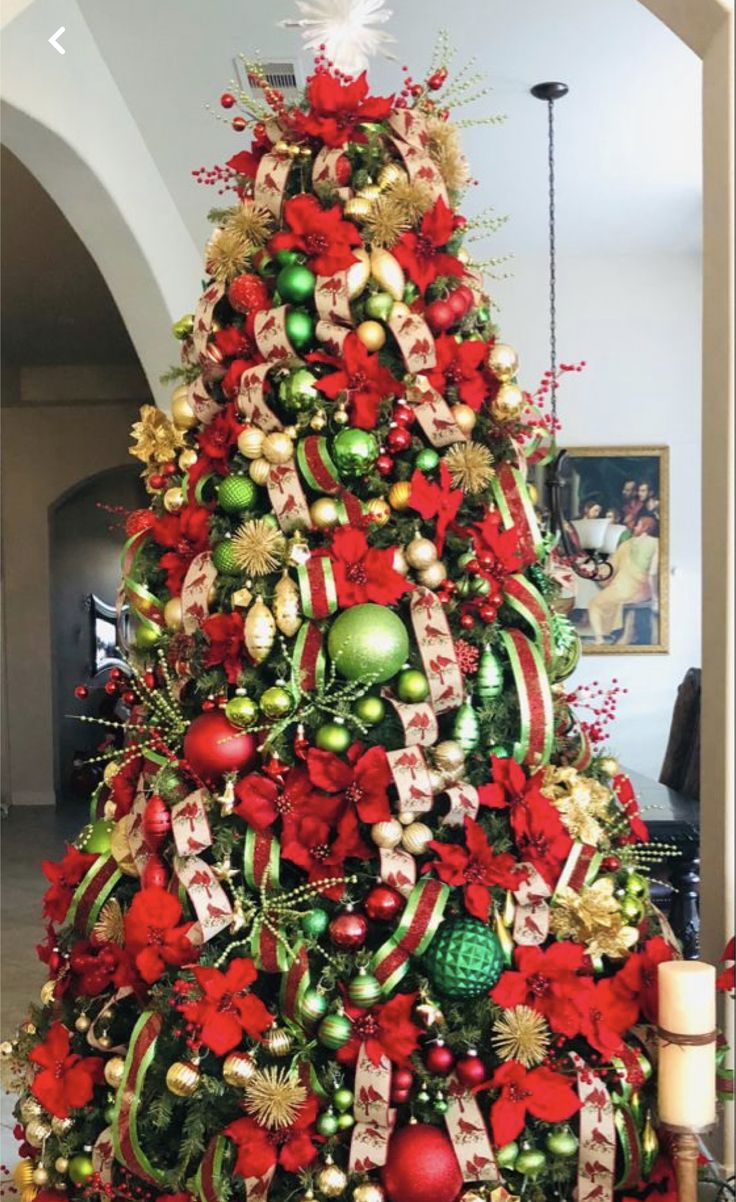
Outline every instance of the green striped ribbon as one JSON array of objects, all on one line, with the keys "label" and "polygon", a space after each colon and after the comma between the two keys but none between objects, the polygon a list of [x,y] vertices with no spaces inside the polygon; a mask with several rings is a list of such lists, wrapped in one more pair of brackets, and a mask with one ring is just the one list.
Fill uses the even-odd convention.
[{"label": "green striped ribbon", "polygon": [[223,1135],[217,1135],[211,1140],[207,1148],[194,1178],[194,1185],[200,1202],[220,1202],[223,1196],[222,1182],[223,1174],[223,1163],[228,1147],[228,1141]]},{"label": "green striped ribbon", "polygon": [[314,491],[331,495],[340,491],[341,484],[338,470],[329,453],[327,439],[322,436],[310,435],[297,442],[296,456],[299,469],[307,485]]},{"label": "green striped ribbon", "polygon": [[112,855],[99,855],[74,892],[65,921],[71,925],[78,919],[84,932],[89,933],[93,927],[105,902],[123,875],[116,866],[112,872],[115,861]]},{"label": "green striped ribbon", "polygon": [[[520,736],[514,747],[514,757],[519,762],[532,764],[536,767],[549,762],[554,746],[554,724],[553,703],[549,680],[539,647],[518,630],[502,630],[501,636],[513,674],[519,701],[520,717]],[[522,661],[522,653],[527,661],[527,666]]]},{"label": "green striped ribbon", "polygon": [[313,619],[322,619],[335,612],[338,604],[337,591],[331,560],[324,556],[312,558],[297,568],[297,574],[301,597],[302,610],[306,617]]},{"label": "green striped ribbon", "polygon": [[426,951],[442,920],[450,892],[449,886],[426,877],[413,887],[399,925],[395,932],[375,953],[371,962],[371,970],[381,983],[383,995],[390,996],[408,971],[411,956],[420,956]]},{"label": "green striped ribbon", "polygon": [[326,672],[326,657],[323,648],[323,640],[321,632],[314,622],[305,622],[301,626],[296,638],[292,654],[292,684],[296,691],[312,692],[323,686]]},{"label": "green striped ribbon", "polygon": [[518,613],[533,631],[535,641],[542,651],[545,660],[548,665],[553,657],[550,633],[552,616],[548,606],[540,591],[520,572],[507,577],[505,587],[504,602]]},{"label": "green striped ribbon", "polygon": [[268,891],[279,887],[280,852],[278,840],[268,833],[260,833],[249,827],[245,837],[243,866],[245,879],[251,889],[259,890],[263,884]]},{"label": "green striped ribbon", "polygon": [[158,1037],[163,1021],[161,1015],[151,1011],[143,1011],[132,1033],[121,1082],[117,1091],[113,1120],[111,1125],[114,1150],[116,1159],[133,1173],[154,1185],[161,1187],[167,1185],[167,1174],[154,1166],[141,1146],[138,1130],[138,1115],[142,1102],[146,1075],[155,1057]]}]

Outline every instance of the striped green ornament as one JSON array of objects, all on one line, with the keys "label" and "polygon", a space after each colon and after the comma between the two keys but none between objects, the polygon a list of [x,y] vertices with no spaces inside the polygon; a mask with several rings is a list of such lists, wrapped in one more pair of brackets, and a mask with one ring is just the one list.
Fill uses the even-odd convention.
[{"label": "striped green ornament", "polygon": [[504,676],[502,666],[497,656],[490,648],[486,648],[483,652],[480,660],[476,680],[476,692],[484,704],[499,697],[503,691]]},{"label": "striped green ornament", "polygon": [[463,751],[468,752],[475,750],[480,742],[480,726],[476,712],[470,702],[464,702],[458,709],[456,713],[453,726],[452,737],[462,747]]},{"label": "striped green ornament", "polygon": [[305,992],[300,1005],[300,1017],[309,1023],[314,1023],[320,1021],[325,1015],[328,1005],[328,1001],[326,995],[320,990],[314,987],[309,987]]},{"label": "striped green ornament", "polygon": [[381,985],[375,977],[364,969],[360,969],[357,976],[350,981],[348,987],[348,994],[352,1003],[361,1008],[368,1009],[379,1001],[382,995]]},{"label": "striped green ornament", "polygon": [[321,1021],[317,1031],[318,1040],[323,1046],[336,1051],[350,1041],[352,1033],[352,1024],[349,1018],[343,1014],[329,1014]]}]

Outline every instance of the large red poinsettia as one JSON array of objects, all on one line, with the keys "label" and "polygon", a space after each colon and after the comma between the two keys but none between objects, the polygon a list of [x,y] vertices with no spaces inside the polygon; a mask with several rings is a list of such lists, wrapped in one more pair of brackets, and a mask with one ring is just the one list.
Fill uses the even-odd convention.
[{"label": "large red poinsettia", "polygon": [[307,767],[310,779],[314,785],[327,792],[341,794],[345,803],[353,807],[362,822],[372,824],[389,819],[391,815],[388,799],[388,789],[393,780],[384,748],[378,745],[365,751],[360,743],[355,743],[348,749],[346,761],[332,753],[311,747],[307,756]]},{"label": "large red poinsettia", "polygon": [[69,966],[74,978],[73,988],[79,995],[94,997],[104,992],[113,984],[118,988],[134,985],[136,980],[129,953],[117,944],[112,942],[106,942],[100,945],[87,941],[80,941],[71,948],[69,959]]},{"label": "large red poinsettia", "polygon": [[258,1040],[273,1023],[273,1017],[261,1000],[250,992],[250,987],[257,979],[257,971],[252,960],[246,957],[232,960],[225,973],[213,967],[196,967],[193,972],[201,991],[201,998],[183,1004],[181,1010],[187,1021],[197,1027],[200,1040],[217,1055],[222,1056],[240,1044],[244,1033],[251,1039]]},{"label": "large red poinsettia", "polygon": [[337,1051],[336,1058],[340,1063],[353,1065],[357,1060],[361,1046],[365,1045],[367,1054],[373,1064],[378,1065],[384,1055],[397,1065],[406,1066],[411,1055],[416,1051],[422,1030],[411,1021],[411,1014],[417,995],[411,994],[398,994],[385,1004],[379,1004],[367,1010],[345,1003],[345,1012],[352,1021],[351,1039]]},{"label": "large red poinsettia", "polygon": [[480,408],[489,390],[489,383],[483,368],[488,347],[483,341],[466,341],[459,344],[454,337],[444,334],[435,339],[436,363],[434,368],[425,372],[426,377],[434,388],[444,394],[450,387],[456,391],[459,400],[476,410]]},{"label": "large red poinsettia", "polygon": [[[339,817],[336,830],[332,823],[318,813],[308,811],[292,816],[285,822],[282,837],[282,858],[296,864],[306,872],[310,883],[344,875],[344,864],[347,859],[359,859],[368,860],[376,851],[364,843],[360,836],[357,814],[350,808]],[[338,898],[342,891],[341,885],[324,890],[325,896]]]},{"label": "large red poinsettia", "polygon": [[657,1022],[658,1006],[658,964],[674,959],[673,948],[660,936],[655,936],[646,943],[641,951],[632,953],[617,974],[611,978],[614,990],[626,997],[634,999],[645,1018],[651,1022]]},{"label": "large red poinsettia", "polygon": [[408,507],[415,509],[425,521],[436,517],[435,532],[435,543],[439,554],[442,553],[447,527],[455,519],[463,499],[462,489],[453,489],[451,475],[444,461],[440,463],[439,482],[430,481],[419,469],[415,470],[411,478],[411,492]]},{"label": "large red poinsettia", "polygon": [[338,369],[334,372],[319,379],[316,387],[333,402],[344,393],[350,405],[352,424],[364,429],[371,429],[375,427],[381,402],[388,397],[399,397],[404,395],[404,385],[386,368],[381,365],[378,354],[371,355],[355,333],[351,332],[346,336],[339,358],[318,351],[306,357],[310,360],[330,364]]},{"label": "large red poinsettia", "polygon": [[42,870],[50,884],[44,895],[43,902],[43,914],[53,922],[62,923],[65,919],[75,889],[97,858],[94,854],[83,853],[68,844],[66,854],[60,862],[42,861]]},{"label": "large red poinsettia", "polygon": [[489,510],[481,523],[477,523],[468,531],[472,539],[475,551],[483,568],[488,562],[491,572],[495,575],[519,572],[530,563],[534,561],[534,552],[525,552],[519,544],[516,532],[513,526],[507,530],[503,529],[500,515],[497,510]]},{"label": "large red poinsettia", "polygon": [[736,991],[736,953],[734,936],[728,942],[719,961],[725,966],[716,981],[716,990],[732,994]]},{"label": "large red poinsettia", "polygon": [[638,801],[629,777],[624,773],[619,773],[614,777],[613,784],[614,791],[628,821],[630,830],[629,841],[648,842],[649,838],[648,828],[641,817]]},{"label": "large red poinsettia", "polygon": [[316,71],[307,83],[306,96],[310,107],[307,113],[295,112],[295,118],[298,129],[312,137],[320,138],[326,146],[337,147],[345,145],[348,141],[365,142],[365,134],[360,127],[362,123],[384,121],[390,116],[393,106],[393,97],[371,97],[368,93],[368,84],[365,72],[353,79],[343,81],[327,70]]},{"label": "large red poinsettia", "polygon": [[511,813],[511,825],[513,829],[517,850],[521,859],[532,864],[551,888],[555,887],[574,843],[564,826],[558,812],[548,799],[541,795],[531,794],[523,806],[518,807]]},{"label": "large red poinsettia", "polygon": [[314,1143],[314,1124],[319,1108],[316,1097],[310,1094],[299,1110],[290,1127],[273,1130],[262,1127],[252,1118],[237,1119],[225,1128],[225,1132],[237,1145],[236,1171],[244,1178],[261,1178],[278,1164],[288,1173],[296,1174],[313,1162],[318,1152]]},{"label": "large red poinsettia", "polygon": [[491,888],[516,889],[525,877],[525,870],[510,853],[495,854],[481,826],[471,818],[465,818],[465,845],[459,845],[433,840],[430,845],[439,858],[428,865],[444,883],[463,888],[465,908],[470,914],[484,922],[489,922],[492,903]]},{"label": "large red poinsettia", "polygon": [[197,435],[197,441],[201,450],[210,462],[211,467],[223,473],[227,470],[227,463],[238,436],[242,429],[242,424],[236,412],[234,403],[230,402],[217,413],[211,422],[200,430]]},{"label": "large red poinsettia", "polygon": [[491,1106],[491,1119],[494,1145],[500,1147],[515,1140],[523,1131],[528,1113],[546,1123],[557,1123],[568,1119],[580,1109],[581,1103],[574,1089],[573,1081],[563,1075],[545,1067],[539,1067],[528,1071],[520,1062],[511,1060],[501,1065],[495,1072],[491,1081],[492,1087],[500,1089],[500,1094]]},{"label": "large red poinsettia", "polygon": [[392,252],[422,294],[438,276],[463,277],[464,267],[460,260],[453,255],[446,253],[444,249],[450,240],[457,225],[456,217],[442,198],[438,197],[433,207],[425,213],[422,219],[419,232],[411,231],[404,233]]},{"label": "large red poinsettia", "polygon": [[235,812],[256,830],[263,831],[272,825],[278,818],[282,818],[287,826],[305,813],[315,813],[326,821],[331,827],[335,828],[341,809],[340,798],[326,797],[315,789],[304,766],[299,765],[289,770],[282,783],[278,785],[261,774],[252,773],[240,779],[235,787],[236,801]]},{"label": "large red poinsettia", "polygon": [[569,1037],[574,1037],[580,1030],[581,1017],[575,1000],[583,986],[580,974],[584,965],[584,948],[567,940],[553,944],[546,951],[538,947],[516,947],[515,952],[515,969],[503,973],[489,995],[496,1004],[506,1009],[521,1005],[529,1006],[544,1016],[553,1030]]},{"label": "large red poinsettia", "polygon": [[160,560],[160,565],[167,575],[167,586],[172,595],[178,596],[187,570],[192,560],[196,555],[209,549],[209,531],[210,513],[205,507],[195,504],[188,504],[177,514],[165,514],[157,518],[152,528],[153,536],[158,545],[166,549]]},{"label": "large red poinsettia", "polygon": [[186,936],[194,923],[189,922],[180,925],[182,906],[176,897],[159,887],[143,888],[136,894],[125,918],[125,946],[134,958],[137,969],[144,981],[150,985],[159,979],[168,966],[180,966],[197,958],[197,950]]},{"label": "large red poinsettia", "polygon": [[343,220],[341,208],[336,205],[328,209],[323,209],[315,197],[307,193],[302,193],[287,201],[284,207],[284,221],[288,229],[275,234],[269,242],[269,251],[274,254],[281,250],[300,250],[308,257],[308,265],[318,275],[331,276],[350,267],[357,260],[351,248],[362,245],[362,239],[356,228],[351,222]]},{"label": "large red poinsettia", "polygon": [[579,980],[575,1003],[580,1015],[580,1032],[595,1049],[606,1059],[620,1054],[623,1044],[623,1036],[639,1019],[638,1000],[616,988],[614,980],[610,978],[594,981],[588,978]]},{"label": "large red poinsettia", "polygon": [[92,1098],[94,1086],[103,1080],[102,1068],[103,1062],[100,1057],[81,1057],[70,1050],[70,1032],[61,1022],[55,1022],[50,1027],[44,1042],[36,1046],[29,1054],[29,1059],[41,1069],[35,1076],[31,1085],[32,1093],[45,1109],[58,1118],[67,1118],[71,1109],[85,1106]]},{"label": "large red poinsettia", "polygon": [[334,532],[329,554],[332,563],[339,607],[345,609],[368,601],[387,606],[394,605],[404,593],[411,591],[414,586],[393,567],[395,550],[391,548],[370,548],[365,534],[360,530],[342,526]]},{"label": "large red poinsettia", "polygon": [[222,665],[229,683],[236,684],[243,665],[243,618],[239,612],[228,613],[217,613],[205,619],[201,626],[208,643],[204,659],[204,667]]}]

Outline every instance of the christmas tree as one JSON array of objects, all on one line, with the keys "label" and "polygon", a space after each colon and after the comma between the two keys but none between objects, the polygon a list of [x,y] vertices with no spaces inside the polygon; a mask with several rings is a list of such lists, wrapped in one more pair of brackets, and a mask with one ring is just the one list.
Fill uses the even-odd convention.
[{"label": "christmas tree", "polygon": [[452,84],[442,52],[423,81],[407,78],[396,96],[371,95],[365,74],[340,71],[322,46],[300,103],[292,106],[248,63],[263,100],[227,91],[220,100],[234,128],[253,140],[223,167],[196,173],[224,196],[205,255],[207,283],[194,313],[174,327],[182,348],[170,418],[148,406],[134,427],[132,453],[142,461],[151,507],[128,515],[121,595],[131,614],[130,670],[111,672],[107,686],[130,714],[105,751],[89,824],[59,864],[45,863],[48,981],[8,1052],[17,1070],[20,1202],[109,1197],[164,1202],[348,1198],[355,1202],[434,1202],[662,1197],[672,1185],[667,1158],[659,1155],[650,1055],[657,963],[679,954],[648,894],[646,833],[628,780],[601,747],[601,717],[583,722],[564,683],[580,657],[576,633],[556,609],[551,534],[541,527],[526,469],[552,453],[555,431],[541,392],[532,397],[516,384],[517,356],[497,335],[480,269],[466,248],[494,222],[463,219],[458,207],[470,177],[450,111],[454,93],[473,91],[466,76]]}]

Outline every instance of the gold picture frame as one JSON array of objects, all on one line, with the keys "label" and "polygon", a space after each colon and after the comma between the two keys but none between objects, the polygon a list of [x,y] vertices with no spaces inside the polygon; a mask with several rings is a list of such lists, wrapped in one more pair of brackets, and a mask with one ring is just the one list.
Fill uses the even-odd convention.
[{"label": "gold picture frame", "polygon": [[569,571],[561,602],[581,638],[584,655],[663,654],[669,652],[669,450],[668,446],[643,446],[569,447],[561,465],[561,504],[568,534],[583,550],[596,550],[614,568],[611,577],[600,582],[584,580]]}]

